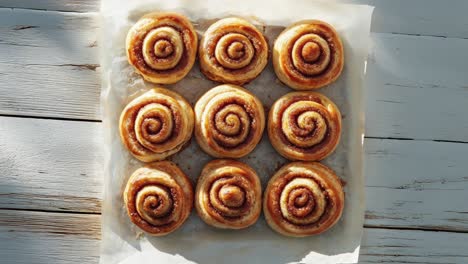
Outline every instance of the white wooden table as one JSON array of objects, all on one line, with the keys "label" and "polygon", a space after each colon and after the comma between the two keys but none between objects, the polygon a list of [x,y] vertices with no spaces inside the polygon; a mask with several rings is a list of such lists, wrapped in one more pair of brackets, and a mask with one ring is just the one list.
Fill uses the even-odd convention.
[{"label": "white wooden table", "polygon": [[[468,15],[468,0],[350,0],[351,2],[376,5],[371,36],[373,43],[368,61],[366,131],[365,146],[367,208],[360,263],[468,263]],[[99,4],[97,0],[0,0],[0,263],[98,263],[100,231],[100,203],[102,184],[102,163],[99,100],[100,89],[97,38]]]}]

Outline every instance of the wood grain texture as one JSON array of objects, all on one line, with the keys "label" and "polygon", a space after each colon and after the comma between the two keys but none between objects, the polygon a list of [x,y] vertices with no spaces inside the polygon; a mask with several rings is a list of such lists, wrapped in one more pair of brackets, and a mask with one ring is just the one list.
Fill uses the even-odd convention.
[{"label": "wood grain texture", "polygon": [[69,214],[0,210],[0,254],[2,263],[16,264],[37,263],[51,264],[74,263],[98,263],[99,257],[100,219],[100,215],[91,215]]},{"label": "wood grain texture", "polygon": [[442,230],[455,230],[468,231],[468,225],[468,174],[468,166],[466,162],[468,155],[468,144],[442,142],[371,139],[366,139],[365,143],[366,159],[366,190],[367,198],[366,225],[377,226],[390,226],[399,227],[406,226],[414,228],[426,228]]},{"label": "wood grain texture", "polygon": [[[374,5],[375,7],[372,23],[372,32],[411,34],[468,38],[468,18],[465,11],[468,10],[468,2],[464,0],[451,0],[448,5],[446,1],[436,0],[361,0],[340,0],[347,3]],[[80,12],[94,12],[99,11],[100,5],[98,0],[75,0],[71,1],[55,0],[4,0],[0,2],[0,7],[19,8]]]},{"label": "wood grain texture", "polygon": [[102,185],[102,155],[100,123],[21,118],[1,117],[0,122],[0,190],[0,208],[15,208],[60,211],[100,212],[100,204]]},{"label": "wood grain texture", "polygon": [[467,233],[432,232],[422,231],[402,230],[380,229],[365,229],[364,235],[361,247],[359,263],[396,263],[429,264],[459,264],[468,263],[468,256],[466,244],[468,237]]},{"label": "wood grain texture", "polygon": [[468,116],[460,109],[465,109],[468,104],[468,76],[466,72],[468,65],[468,53],[462,50],[468,50],[468,39],[448,39],[428,37],[400,36],[385,34],[374,34],[372,38],[373,44],[369,57],[367,68],[367,80],[366,95],[367,99],[366,124],[366,135],[374,137],[388,137],[439,140],[468,141]]},{"label": "wood grain texture", "polygon": [[[71,263],[98,263],[99,257],[100,215],[88,215],[0,210],[0,255],[5,263],[17,264],[36,263],[60,264]],[[466,263],[468,259],[466,248],[467,233],[430,232],[406,230],[400,230],[365,228],[359,263]]]},{"label": "wood grain texture", "polygon": [[[100,87],[96,40],[96,17],[92,15],[82,15],[52,12],[0,9],[0,71],[0,114],[84,119],[91,120],[100,120],[99,95]],[[438,140],[468,141],[468,116],[459,111],[468,105],[468,75],[464,74],[464,69],[468,68],[468,39],[449,39],[430,37],[419,37],[390,34],[372,34],[373,45],[368,64],[367,89],[367,120],[366,135],[372,137],[408,138]],[[9,92],[14,87],[15,93]],[[420,96],[423,90],[425,96]]]},{"label": "wood grain texture", "polygon": [[71,1],[55,0],[24,0],[20,1],[16,0],[2,0],[0,3],[0,7],[17,8],[33,9],[46,10],[65,11],[70,12],[92,12],[99,11],[100,4],[100,0],[75,0]]},{"label": "wood grain texture", "polygon": [[[2,179],[0,187],[0,208],[31,209],[54,211],[73,211],[89,213],[99,212],[102,183],[102,160],[100,132],[101,123],[5,117],[0,117],[0,168]],[[468,179],[466,159],[468,155],[468,144],[440,142],[408,141],[381,139],[366,139],[366,176],[367,208],[365,224],[370,226],[415,227],[431,229],[468,231]]]},{"label": "wood grain texture", "polygon": [[366,4],[375,6],[371,28],[372,32],[436,36],[466,38],[468,37],[468,18],[465,11],[468,10],[468,2],[464,0],[449,0],[451,1],[432,0],[342,0],[343,2],[361,4]]},{"label": "wood grain texture", "polygon": [[48,12],[25,10],[18,11],[7,9],[0,9],[0,95],[0,113],[14,115],[60,117],[65,118],[96,119],[99,115],[99,97],[100,93],[97,50],[97,20],[96,15],[81,15],[66,13]]}]

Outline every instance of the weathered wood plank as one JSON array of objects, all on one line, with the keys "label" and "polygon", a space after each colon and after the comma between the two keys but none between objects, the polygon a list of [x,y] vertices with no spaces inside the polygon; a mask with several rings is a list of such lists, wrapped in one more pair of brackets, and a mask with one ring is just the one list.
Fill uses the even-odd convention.
[{"label": "weathered wood plank", "polygon": [[366,95],[367,99],[366,124],[366,135],[376,137],[388,137],[464,141],[468,141],[468,116],[461,109],[467,109],[468,101],[468,76],[466,72],[468,65],[468,53],[462,51],[468,49],[468,39],[448,39],[429,37],[399,36],[384,34],[374,34],[372,38],[373,44],[367,66],[367,80]]},{"label": "weathered wood plank", "polygon": [[[83,215],[56,213],[33,212],[0,210],[0,255],[5,263],[17,264],[36,263],[59,264],[72,263],[98,263],[99,255],[100,215]],[[366,227],[361,248],[360,263],[466,263],[468,259],[466,248],[467,233],[430,232],[406,230],[372,229]]]},{"label": "weathered wood plank", "polygon": [[[100,129],[101,123],[51,120],[23,118],[0,117],[0,176],[2,180],[0,187],[0,208],[33,209],[58,211],[99,212],[102,183],[102,144]],[[468,203],[468,165],[465,158],[468,154],[468,144],[374,139],[366,139],[367,214],[366,225],[375,226],[416,227],[445,230],[468,230]]]},{"label": "weathered wood plank", "polygon": [[[95,71],[98,63],[96,43],[96,18],[92,15],[80,15],[64,13],[33,11],[15,11],[0,9],[0,95],[0,114],[34,116],[39,116],[99,120],[99,73]],[[448,39],[429,37],[419,37],[388,34],[372,34],[373,45],[368,65],[367,96],[367,136],[468,141],[468,116],[459,111],[468,105],[468,76],[462,70],[468,68],[468,39]]]},{"label": "weathered wood plank", "polygon": [[362,4],[367,4],[375,6],[373,17],[371,30],[374,32],[437,36],[468,38],[468,19],[466,16],[466,10],[468,10],[468,2],[464,0],[449,0],[451,1],[432,0],[342,0],[346,2]]},{"label": "weathered wood plank", "polygon": [[100,204],[102,185],[102,155],[100,123],[80,122],[17,118],[1,117],[0,122],[0,179],[0,208],[11,208],[73,211],[86,212],[100,212]]},{"label": "weathered wood plank", "polygon": [[98,263],[99,258],[100,232],[100,215],[89,215],[33,212],[0,210],[0,254],[2,263],[20,264],[33,263],[39,264],[44,263],[52,264],[73,263]]},{"label": "weathered wood plank", "polygon": [[27,10],[18,11],[0,8],[0,113],[4,114],[34,116],[62,117],[66,118],[97,119],[99,115],[99,97],[100,91],[96,40],[97,20],[95,15],[84,15],[52,13]]},{"label": "weathered wood plank", "polygon": [[380,229],[365,229],[363,240],[361,245],[361,249],[359,263],[404,263],[437,264],[442,263],[449,264],[459,264],[468,263],[468,258],[467,247],[468,233],[462,233],[432,232],[422,231],[402,230]]},{"label": "weathered wood plank", "polygon": [[100,0],[75,0],[71,1],[55,0],[20,0],[22,1],[14,0],[1,0],[0,7],[17,8],[35,9],[44,10],[64,11],[81,12],[92,12],[99,11],[100,4]]},{"label": "weathered wood plank", "polygon": [[468,180],[468,166],[467,162],[468,150],[468,144],[440,142],[366,139],[365,143],[366,159],[366,190],[367,198],[366,225],[379,226],[402,226],[427,228],[443,230],[468,230]]},{"label": "weathered wood plank", "polygon": [[[468,19],[465,14],[468,9],[468,2],[464,0],[451,0],[449,5],[446,1],[434,0],[394,0],[390,1],[386,0],[342,0],[343,2],[361,4],[366,4],[375,6],[372,28],[372,32],[391,33],[415,34],[468,38]],[[99,11],[100,3],[98,0],[76,0],[72,1],[52,0],[4,0],[0,2],[0,7],[25,8],[47,10],[69,11],[80,12]]]}]

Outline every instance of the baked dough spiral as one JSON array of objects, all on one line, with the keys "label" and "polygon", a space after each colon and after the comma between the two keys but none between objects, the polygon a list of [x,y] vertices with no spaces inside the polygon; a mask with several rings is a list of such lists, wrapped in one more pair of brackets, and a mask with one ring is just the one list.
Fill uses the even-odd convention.
[{"label": "baked dough spiral", "polygon": [[270,141],[274,148],[283,156],[291,160],[315,161],[322,160],[334,151],[339,142],[341,133],[341,115],[339,110],[335,104],[325,96],[315,92],[295,92],[289,93],[278,99],[273,105],[269,113],[268,130]]},{"label": "baked dough spiral", "polygon": [[261,197],[261,183],[255,171],[247,165],[241,162],[233,160],[215,160],[208,163],[204,168],[198,180],[195,197],[195,206],[199,215],[206,223],[215,227],[229,229],[242,229],[254,224],[260,215],[262,202]]},{"label": "baked dough spiral", "polygon": [[257,28],[245,20],[238,18],[226,18],[218,21],[209,27],[202,38],[199,50],[199,57],[201,69],[206,77],[214,81],[241,85],[249,82],[257,77],[263,70],[267,64],[268,56],[268,44],[265,38]]},{"label": "baked dough spiral", "polygon": [[194,113],[189,103],[180,95],[172,91],[162,88],[154,88],[131,101],[124,109],[120,117],[120,122],[119,126],[121,139],[126,148],[138,159],[144,162],[149,162],[157,160],[161,160],[180,151],[185,144],[189,141],[192,135],[194,124]]},{"label": "baked dough spiral", "polygon": [[344,206],[344,194],[340,180],[331,169],[317,162],[292,162],[282,167],[270,180],[265,191],[264,198],[263,208],[266,220],[271,228],[281,234],[288,236],[301,237],[318,234],[324,232],[333,226],[341,217]]},{"label": "baked dough spiral", "polygon": [[144,16],[129,30],[126,40],[126,50],[129,63],[134,66],[137,72],[142,75],[144,79],[150,82],[161,84],[169,84],[177,82],[187,75],[193,65],[195,60],[198,42],[197,35],[193,26],[187,18],[179,14],[173,13],[151,13]]},{"label": "baked dough spiral", "polygon": [[162,161],[148,164],[144,167],[137,169],[131,176],[127,183],[124,193],[124,202],[126,206],[127,212],[132,222],[147,233],[156,236],[162,236],[170,233],[176,230],[185,222],[189,215],[193,206],[193,188],[191,183],[187,176],[173,163],[168,161]]},{"label": "baked dough spiral", "polygon": [[264,110],[261,102],[251,93],[242,87],[234,85],[221,85],[211,89],[202,96],[195,105],[195,113],[196,117],[195,134],[197,142],[203,150],[212,156],[220,158],[238,158],[246,155],[252,151],[261,139],[265,125],[265,119]]},{"label": "baked dough spiral", "polygon": [[338,78],[342,71],[344,63],[344,55],[343,46],[338,34],[332,26],[324,22],[316,20],[308,20],[296,23],[288,27],[280,34],[274,44],[273,59],[274,69],[278,78],[284,83],[293,89],[302,90],[309,90],[319,88],[327,85],[333,82]]}]

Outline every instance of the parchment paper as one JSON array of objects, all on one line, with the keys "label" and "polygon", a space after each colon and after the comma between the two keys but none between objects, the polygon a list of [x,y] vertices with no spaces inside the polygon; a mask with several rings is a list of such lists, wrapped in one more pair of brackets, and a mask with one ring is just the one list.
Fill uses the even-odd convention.
[{"label": "parchment paper", "polygon": [[[364,188],[362,139],[364,130],[363,83],[367,54],[372,8],[368,6],[342,5],[336,3],[305,0],[288,1],[274,0],[267,1],[251,0],[221,1],[217,0],[172,0],[168,1],[140,0],[102,0],[101,60],[102,70],[102,97],[105,159],[104,164],[104,196],[102,206],[102,238],[100,263],[198,263],[202,264],[221,263],[231,264],[248,263],[357,263],[363,227],[364,206]],[[247,18],[263,30],[271,46],[282,29],[293,22],[304,19],[321,19],[333,25],[341,36],[345,49],[345,66],[341,77],[334,84],[318,90],[331,98],[340,108],[343,118],[343,131],[341,141],[336,151],[323,162],[332,168],[345,182],[345,208],[342,218],[336,226],[321,235],[305,238],[288,238],[277,234],[268,227],[262,216],[254,226],[243,230],[219,230],[204,224],[194,211],[182,228],[165,237],[153,237],[146,235],[130,222],[123,205],[122,193],[128,178],[135,169],[143,165],[131,156],[121,143],[118,130],[119,114],[129,101],[154,85],[143,81],[128,63],[125,54],[125,38],[128,30],[142,15],[152,11],[176,11],[185,14],[193,21],[200,36],[209,25],[217,19],[233,15]],[[281,166],[288,162],[271,147],[265,132],[261,142],[251,154],[241,160],[252,166],[260,176],[264,189],[269,178]],[[255,93],[265,106],[266,113],[275,100],[291,90],[277,80],[270,61],[263,73],[246,87]],[[218,84],[207,80],[201,73],[197,62],[187,77],[178,83],[164,86],[183,95],[193,105],[202,94]],[[170,158],[195,182],[203,166],[212,159],[199,148],[193,138],[190,144],[186,149]]]}]

